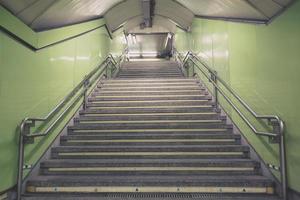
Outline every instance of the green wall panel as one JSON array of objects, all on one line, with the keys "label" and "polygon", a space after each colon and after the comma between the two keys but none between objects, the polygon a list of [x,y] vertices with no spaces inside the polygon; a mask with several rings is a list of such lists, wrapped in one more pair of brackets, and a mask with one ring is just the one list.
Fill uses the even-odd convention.
[{"label": "green wall panel", "polygon": [[[101,63],[108,53],[110,48],[110,40],[104,27],[81,36],[36,52],[31,51],[6,35],[0,31],[0,111],[1,109],[0,121],[0,191],[5,190],[14,185],[16,180],[17,162],[18,131],[17,127],[24,117],[43,117],[59,103],[66,94],[72,90],[83,78],[87,74],[94,68]],[[53,132],[49,137],[38,140],[34,145],[26,145],[26,164],[34,164],[42,154],[64,125],[67,120],[75,112],[70,112],[68,116]],[[70,31],[70,27],[58,29],[53,31],[43,32],[44,37],[43,45],[65,37],[69,35],[68,33],[79,33],[78,30],[84,32],[90,29],[90,26],[79,27],[76,25],[76,31]],[[52,32],[53,36],[47,38]],[[77,110],[75,106],[73,111]]]},{"label": "green wall panel", "polygon": [[24,40],[29,43],[33,46],[37,46],[37,34],[25,24],[17,18],[15,17],[9,12],[1,6],[0,7],[0,25]]},{"label": "green wall panel", "polygon": [[[208,20],[195,19],[192,26],[192,31],[188,33],[179,31],[176,36],[176,45],[179,51],[184,52],[192,50],[204,58],[204,60],[212,66],[224,80],[234,88],[257,113],[262,114],[277,114],[285,121],[287,129],[285,133],[287,150],[287,159],[289,186],[293,189],[300,191],[300,157],[298,153],[300,149],[299,143],[300,139],[300,133],[298,112],[300,109],[300,104],[298,100],[300,96],[299,90],[300,80],[298,76],[300,72],[299,66],[300,62],[299,51],[300,53],[300,2],[296,2],[291,8],[269,25],[256,25]],[[255,135],[240,119],[235,112],[229,109],[229,113],[234,121],[242,131],[246,137],[258,152],[265,162],[273,164],[278,164],[278,154],[277,145],[270,145],[266,138],[262,138]],[[259,129],[263,129],[260,124],[252,118],[243,110],[244,112]],[[222,105],[229,108],[224,101],[221,101]]]}]

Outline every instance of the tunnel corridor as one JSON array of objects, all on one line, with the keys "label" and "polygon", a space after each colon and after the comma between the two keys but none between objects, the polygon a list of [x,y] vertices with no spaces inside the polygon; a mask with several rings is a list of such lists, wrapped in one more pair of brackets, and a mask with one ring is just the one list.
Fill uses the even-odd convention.
[{"label": "tunnel corridor", "polygon": [[0,0],[0,199],[19,200],[95,200],[141,200],[186,200],[190,199],[213,200],[300,200],[300,171],[298,109],[300,58],[300,3],[296,0],[74,0]]}]

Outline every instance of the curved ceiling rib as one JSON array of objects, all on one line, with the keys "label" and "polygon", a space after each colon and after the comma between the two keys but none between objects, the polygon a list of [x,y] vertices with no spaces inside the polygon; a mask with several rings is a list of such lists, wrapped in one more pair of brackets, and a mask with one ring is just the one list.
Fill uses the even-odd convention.
[{"label": "curved ceiling rib", "polygon": [[296,1],[294,0],[173,0],[181,5],[192,11],[195,15],[197,17],[201,18],[218,19],[230,21],[250,22],[255,23],[268,23],[273,17],[278,15],[281,11]]},{"label": "curved ceiling rib", "polygon": [[[132,19],[143,15],[141,0],[128,0],[121,3],[111,9],[105,14],[105,18],[109,28],[112,32],[116,30],[126,22]],[[170,19],[172,21],[177,25],[181,27],[186,30],[189,29],[190,26],[194,17],[194,15],[192,12],[171,0],[165,0],[161,1],[155,1],[154,16],[159,16]]]},{"label": "curved ceiling rib", "polygon": [[[0,0],[0,5],[7,9],[22,21],[34,30],[39,31],[60,27],[104,17],[111,31],[115,30],[132,18],[143,15],[142,0],[54,0]],[[188,30],[194,17],[247,22],[260,23],[267,23],[271,21],[288,7],[297,0],[147,0],[155,3],[153,16],[163,16],[182,28]]]}]

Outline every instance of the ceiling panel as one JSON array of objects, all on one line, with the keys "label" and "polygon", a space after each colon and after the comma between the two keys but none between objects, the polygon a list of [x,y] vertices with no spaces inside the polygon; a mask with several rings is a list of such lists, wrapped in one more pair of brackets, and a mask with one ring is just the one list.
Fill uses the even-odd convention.
[{"label": "ceiling panel", "polygon": [[[141,0],[0,0],[0,4],[33,29],[39,31],[68,25],[86,21],[101,17],[105,17],[107,23],[111,31],[113,31],[122,25],[127,21],[135,17],[143,15]],[[292,2],[297,0],[155,0],[154,15],[167,18],[177,25],[184,29],[188,30],[195,15],[198,17],[219,19],[226,20],[250,21],[256,23],[266,23],[283,10]]]},{"label": "ceiling panel", "polygon": [[257,11],[251,7],[243,0],[178,0],[178,2],[192,11],[195,15],[202,16],[223,17],[237,18],[258,19],[265,19],[265,17]]},{"label": "ceiling panel", "polygon": [[168,18],[178,25],[184,29],[188,30],[192,23],[194,16],[194,14],[188,9],[184,7],[172,0],[159,0],[161,1],[156,1],[154,12],[157,15],[162,16]]},{"label": "ceiling panel", "polygon": [[231,19],[237,19],[243,21],[263,21],[267,22],[282,9],[294,0],[175,0],[180,4],[193,12],[196,16],[200,17],[217,18],[222,18],[230,20]]},{"label": "ceiling panel", "polygon": [[0,4],[8,9],[18,17],[25,23],[35,30],[41,30],[59,27],[67,25],[81,22],[101,17],[112,7],[119,3],[123,0],[59,0],[0,0]]},{"label": "ceiling panel", "polygon": [[142,11],[142,7],[141,0],[128,0],[115,6],[106,13],[105,16],[104,16],[108,26],[111,31],[114,31],[127,21],[134,18],[138,16],[142,16],[143,15]]},{"label": "ceiling panel", "polygon": [[143,21],[143,16],[138,16],[126,22],[126,24],[124,24],[124,31],[127,33],[163,33],[170,32],[175,33],[176,31],[176,25],[173,23],[167,18],[166,18],[159,16],[154,16],[153,19],[153,24],[151,28],[145,28],[141,29],[140,26],[140,25]]}]

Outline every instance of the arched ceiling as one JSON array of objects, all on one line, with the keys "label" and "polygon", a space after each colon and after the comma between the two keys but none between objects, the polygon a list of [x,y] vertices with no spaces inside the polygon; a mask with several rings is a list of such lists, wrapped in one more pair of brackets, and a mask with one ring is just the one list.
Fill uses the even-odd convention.
[{"label": "arched ceiling", "polygon": [[176,31],[176,26],[172,21],[167,18],[159,16],[154,16],[153,19],[153,24],[151,28],[147,28],[147,27],[142,29],[141,30],[140,25],[143,21],[143,17],[142,16],[138,16],[126,22],[123,27],[125,33],[154,33],[152,32],[159,33],[169,33],[167,32],[175,33]]},{"label": "arched ceiling", "polygon": [[140,16],[145,16],[145,12],[144,5],[145,1],[149,1],[154,2],[154,10],[151,14],[155,16],[159,16],[165,18],[184,29],[188,30],[194,17],[224,20],[240,21],[258,23],[267,23],[286,9],[294,0],[0,0],[0,5],[4,7],[34,30],[38,31],[55,28],[99,18],[104,17],[110,30],[113,31],[133,19]]}]

